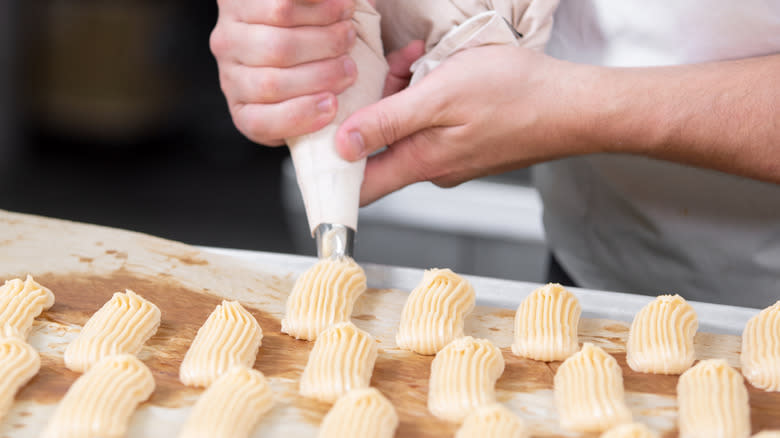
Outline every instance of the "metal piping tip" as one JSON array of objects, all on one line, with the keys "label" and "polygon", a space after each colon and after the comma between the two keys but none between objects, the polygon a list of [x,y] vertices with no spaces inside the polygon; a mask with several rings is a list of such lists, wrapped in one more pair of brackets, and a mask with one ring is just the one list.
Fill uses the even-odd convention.
[{"label": "metal piping tip", "polygon": [[342,224],[336,224],[322,223],[317,226],[314,235],[316,241],[318,258],[322,259],[326,258],[353,257],[354,250],[355,230]]}]

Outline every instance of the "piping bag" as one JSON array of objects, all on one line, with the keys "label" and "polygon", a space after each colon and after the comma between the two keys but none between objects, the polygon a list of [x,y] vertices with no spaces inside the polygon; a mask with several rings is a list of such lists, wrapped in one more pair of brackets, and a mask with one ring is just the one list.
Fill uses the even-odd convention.
[{"label": "piping bag", "polygon": [[358,68],[358,75],[355,83],[338,96],[338,106],[336,118],[327,126],[316,132],[297,137],[285,139],[290,150],[298,184],[303,198],[310,230],[316,241],[318,258],[334,258],[353,255],[355,234],[357,229],[360,189],[362,184],[366,160],[347,162],[338,155],[335,144],[335,135],[339,126],[346,118],[359,109],[380,100],[388,69],[381,40],[380,15],[366,0],[357,0],[353,20],[357,35],[356,42],[350,53]]},{"label": "piping bag", "polygon": [[499,44],[520,45],[540,50],[547,43],[552,26],[552,16],[559,0],[377,0],[377,10],[365,0],[357,0],[353,20],[357,34],[356,44],[350,53],[358,68],[358,76],[355,84],[338,96],[338,110],[335,119],[320,131],[286,140],[290,149],[298,183],[304,202],[309,226],[317,245],[318,258],[352,256],[357,228],[360,192],[366,160],[350,163],[340,158],[335,147],[335,134],[340,124],[355,111],[380,99],[388,69],[383,50],[383,37],[389,51],[400,49],[414,39],[423,39],[426,43],[426,54],[412,65],[411,86],[449,57],[462,50],[485,45]]}]

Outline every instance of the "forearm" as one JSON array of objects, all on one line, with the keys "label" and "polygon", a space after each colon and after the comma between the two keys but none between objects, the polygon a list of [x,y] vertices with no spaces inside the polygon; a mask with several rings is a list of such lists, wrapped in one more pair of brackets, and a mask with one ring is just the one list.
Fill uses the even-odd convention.
[{"label": "forearm", "polygon": [[591,116],[583,118],[587,135],[596,151],[637,154],[707,168],[780,184],[780,55],[740,60],[682,66],[643,68],[589,68],[592,76],[591,100],[584,109]]}]

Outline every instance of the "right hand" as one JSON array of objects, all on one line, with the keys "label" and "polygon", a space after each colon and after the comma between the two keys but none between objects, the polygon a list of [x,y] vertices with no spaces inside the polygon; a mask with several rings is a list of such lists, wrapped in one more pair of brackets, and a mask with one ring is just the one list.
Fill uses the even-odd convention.
[{"label": "right hand", "polygon": [[337,107],[336,96],[354,83],[357,75],[356,65],[348,54],[356,39],[356,33],[351,19],[356,0],[219,0],[219,17],[210,39],[210,48],[217,61],[220,81],[234,124],[250,140],[269,146],[283,145],[285,138],[306,134],[321,129],[335,118]]}]

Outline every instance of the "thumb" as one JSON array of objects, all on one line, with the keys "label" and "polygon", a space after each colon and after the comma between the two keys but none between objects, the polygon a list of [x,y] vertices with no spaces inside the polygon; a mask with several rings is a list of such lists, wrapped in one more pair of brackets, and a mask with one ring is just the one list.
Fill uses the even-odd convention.
[{"label": "thumb", "polygon": [[336,134],[336,149],[340,156],[347,161],[357,161],[382,148],[398,141],[432,125],[432,117],[436,114],[432,110],[436,96],[424,81],[359,110],[342,123]]}]

